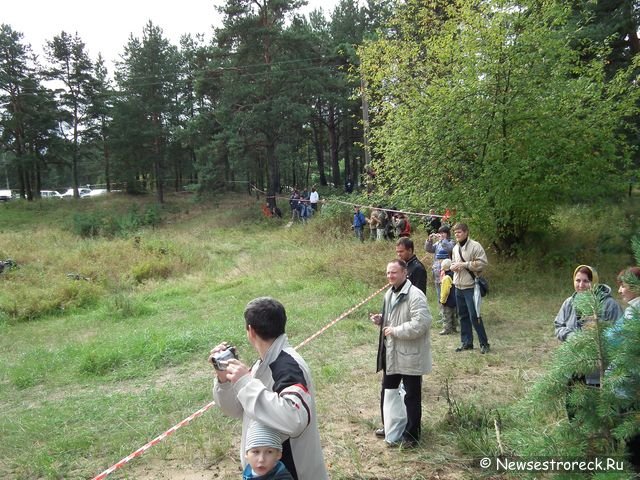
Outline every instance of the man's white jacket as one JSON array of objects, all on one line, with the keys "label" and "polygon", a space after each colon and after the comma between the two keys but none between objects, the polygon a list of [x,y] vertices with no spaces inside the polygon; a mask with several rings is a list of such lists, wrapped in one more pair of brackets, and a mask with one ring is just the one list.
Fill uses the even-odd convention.
[{"label": "man's white jacket", "polygon": [[[430,328],[432,319],[424,293],[407,280],[399,292],[394,293],[392,287],[387,291],[384,298],[380,335],[377,367],[378,371],[384,368],[388,375],[399,374],[417,376],[430,373],[432,366],[432,359],[430,341]],[[388,326],[393,327],[393,335],[384,337],[383,329]]]},{"label": "man's white jacket", "polygon": [[243,420],[241,448],[241,458],[243,469],[246,465],[245,454],[245,443],[248,426],[252,420],[256,420],[280,432],[283,439],[283,462],[294,478],[300,480],[324,480],[328,478],[323,458],[318,427],[312,379],[309,368],[304,360],[289,344],[285,333],[276,339],[267,352],[263,360],[258,360],[251,369],[251,375],[246,375],[234,384],[230,382],[221,383],[216,380],[213,391],[214,399],[224,413]]}]

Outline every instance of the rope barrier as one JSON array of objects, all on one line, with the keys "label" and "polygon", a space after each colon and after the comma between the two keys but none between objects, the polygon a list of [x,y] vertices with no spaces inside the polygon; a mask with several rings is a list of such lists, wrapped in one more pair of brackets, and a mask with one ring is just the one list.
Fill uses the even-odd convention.
[{"label": "rope barrier", "polygon": [[[93,478],[92,480],[103,480],[112,473],[122,467],[135,458],[139,457],[149,449],[163,440],[172,434],[180,428],[188,424],[193,420],[199,417],[216,404],[213,400],[203,407],[149,442]],[[332,321],[317,332],[306,339],[294,348],[296,350],[306,345],[343,319],[371,300],[388,287],[388,284],[382,287]]]},{"label": "rope barrier", "polygon": [[157,437],[135,451],[95,477],[91,480],[102,480],[115,471],[125,465],[130,461],[140,456],[153,446],[154,446],[176,431],[180,428],[188,424],[193,420],[203,414],[216,404],[212,401],[191,415],[169,429]]},{"label": "rope barrier", "polygon": [[293,349],[297,349],[296,350],[304,346],[333,326],[353,312],[368,302],[388,287],[388,284],[386,284],[368,297],[348,310],[342,314],[337,318],[328,324],[320,330],[302,342]]}]

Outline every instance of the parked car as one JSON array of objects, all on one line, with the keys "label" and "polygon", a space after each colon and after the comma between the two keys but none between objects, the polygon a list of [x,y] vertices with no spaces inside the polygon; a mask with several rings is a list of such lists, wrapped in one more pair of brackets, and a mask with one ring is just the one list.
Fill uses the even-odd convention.
[{"label": "parked car", "polygon": [[[89,196],[92,190],[90,188],[82,187],[78,187],[78,192],[81,198],[88,196]],[[73,198],[73,188],[68,188],[61,196],[65,198],[69,197]]]},{"label": "parked car", "polygon": [[61,199],[62,195],[57,191],[53,190],[41,190],[40,193],[41,198],[45,199],[50,198],[54,198]]},{"label": "parked car", "polygon": [[86,196],[92,197],[97,196],[108,194],[106,189],[92,189]]},{"label": "parked car", "polygon": [[8,201],[12,199],[13,198],[11,190],[0,190],[0,201]]}]

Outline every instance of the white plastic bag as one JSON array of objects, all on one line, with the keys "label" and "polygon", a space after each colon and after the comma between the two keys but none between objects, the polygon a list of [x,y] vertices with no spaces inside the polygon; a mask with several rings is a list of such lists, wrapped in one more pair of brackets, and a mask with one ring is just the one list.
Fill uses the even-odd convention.
[{"label": "white plastic bag", "polygon": [[383,412],[384,416],[385,442],[390,443],[395,443],[401,441],[407,422],[407,417],[406,408],[404,402],[404,398],[406,393],[402,383],[398,389],[385,389],[384,396]]},{"label": "white plastic bag", "polygon": [[474,286],[474,303],[476,311],[477,316],[480,322],[481,316],[481,312],[482,298],[483,298],[481,294],[480,287],[477,282],[476,282]]}]

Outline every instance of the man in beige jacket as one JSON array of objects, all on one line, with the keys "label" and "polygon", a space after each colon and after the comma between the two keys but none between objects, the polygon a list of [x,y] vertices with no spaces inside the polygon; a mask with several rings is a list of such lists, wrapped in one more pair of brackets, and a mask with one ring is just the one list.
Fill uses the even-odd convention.
[{"label": "man in beige jacket", "polygon": [[466,223],[458,223],[452,228],[457,242],[452,251],[452,262],[451,269],[454,273],[453,282],[456,288],[456,301],[461,333],[461,345],[455,350],[459,352],[473,349],[473,334],[472,325],[476,332],[480,345],[480,352],[484,354],[489,352],[489,345],[483,322],[477,312],[474,299],[475,277],[483,271],[488,264],[486,253],[480,243],[469,238],[469,229]]},{"label": "man in beige jacket", "polygon": [[[422,410],[421,401],[422,375],[430,373],[432,366],[430,339],[431,316],[425,294],[407,279],[407,263],[400,258],[388,263],[386,273],[391,287],[385,295],[381,314],[371,314],[371,321],[380,327],[379,345],[377,363],[377,371],[383,370],[381,398],[380,405],[382,418],[383,412],[385,389],[397,389],[402,381],[406,392],[404,400],[407,413],[407,424],[399,445],[405,448],[415,447],[420,439]],[[376,430],[376,436],[384,437],[385,433],[383,428]]]}]

